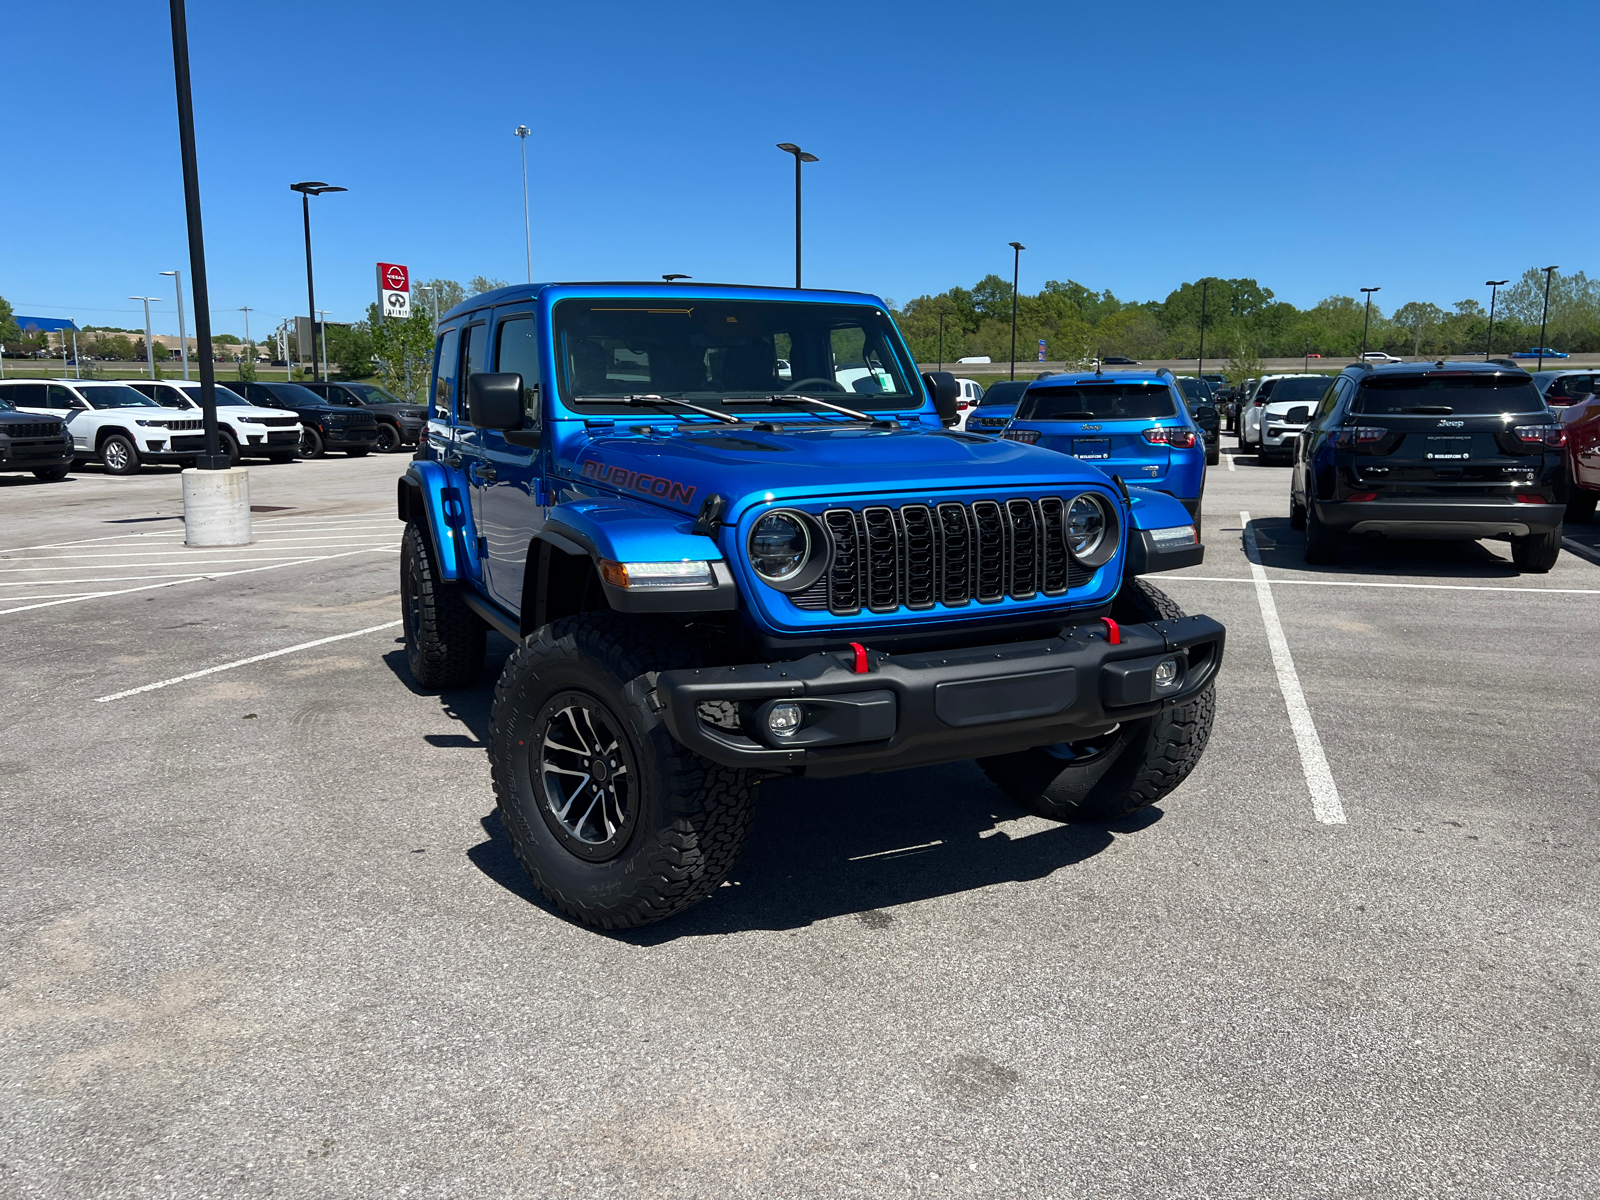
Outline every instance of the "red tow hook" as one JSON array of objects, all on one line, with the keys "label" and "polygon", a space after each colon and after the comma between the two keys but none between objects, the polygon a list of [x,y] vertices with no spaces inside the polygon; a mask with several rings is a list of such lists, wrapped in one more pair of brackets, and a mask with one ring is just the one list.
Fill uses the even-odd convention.
[{"label": "red tow hook", "polygon": [[1113,645],[1121,645],[1120,628],[1118,623],[1110,617],[1103,617],[1102,619],[1107,628],[1107,636],[1108,644]]},{"label": "red tow hook", "polygon": [[869,673],[869,664],[866,650],[861,644],[852,642],[850,645],[854,653],[854,662],[853,669],[855,674],[864,674]]}]

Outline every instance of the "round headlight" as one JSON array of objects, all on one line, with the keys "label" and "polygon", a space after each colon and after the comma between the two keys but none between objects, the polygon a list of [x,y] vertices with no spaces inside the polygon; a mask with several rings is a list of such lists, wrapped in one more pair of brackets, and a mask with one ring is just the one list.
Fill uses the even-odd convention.
[{"label": "round headlight", "polygon": [[1107,522],[1104,508],[1097,498],[1087,494],[1081,494],[1072,500],[1068,507],[1065,524],[1065,537],[1069,551],[1078,559],[1087,560],[1093,557],[1104,541],[1107,533]]},{"label": "round headlight", "polygon": [[779,511],[765,514],[756,522],[749,539],[749,550],[752,565],[760,578],[771,583],[781,583],[794,578],[806,565],[811,553],[811,537],[808,523],[795,514]]}]

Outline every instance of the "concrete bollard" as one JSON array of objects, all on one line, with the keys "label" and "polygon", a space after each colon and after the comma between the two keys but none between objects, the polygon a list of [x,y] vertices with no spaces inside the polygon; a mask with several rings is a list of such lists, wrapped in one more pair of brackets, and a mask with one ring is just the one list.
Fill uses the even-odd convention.
[{"label": "concrete bollard", "polygon": [[252,542],[248,470],[240,468],[221,470],[201,470],[190,468],[182,471],[185,530],[185,544],[189,546],[222,546],[245,545]]}]

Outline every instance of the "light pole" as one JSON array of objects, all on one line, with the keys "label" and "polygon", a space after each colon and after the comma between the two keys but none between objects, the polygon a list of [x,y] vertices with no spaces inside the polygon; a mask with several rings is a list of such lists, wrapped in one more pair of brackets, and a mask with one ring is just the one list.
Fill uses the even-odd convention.
[{"label": "light pole", "polygon": [[939,324],[938,342],[939,340],[938,353],[939,362],[938,365],[938,370],[943,371],[943,355],[944,327],[946,314],[942,309],[938,314]]},{"label": "light pole", "polygon": [[1488,338],[1484,358],[1487,362],[1492,352],[1492,343],[1495,308],[1498,287],[1506,284],[1510,280],[1492,281],[1494,280],[1485,281],[1485,285],[1491,287],[1491,305],[1488,329]]},{"label": "light pole", "polygon": [[1202,302],[1200,318],[1199,339],[1199,350],[1197,364],[1197,376],[1203,376],[1204,342],[1205,323],[1208,285],[1208,280],[1201,280],[1202,288]]},{"label": "light pole", "polygon": [[252,309],[250,306],[241,306],[240,310],[244,315],[244,325],[246,334],[245,343],[245,353],[250,356],[251,364],[253,370],[254,360],[254,353],[249,331],[249,314]]},{"label": "light pole", "polygon": [[180,271],[172,270],[159,272],[164,276],[172,276],[175,280],[182,363],[183,377],[186,382],[190,379],[184,311],[184,306]]},{"label": "light pole", "polygon": [[514,135],[518,137],[521,147],[522,178],[524,201],[525,237],[528,283],[532,283],[531,258],[531,227],[529,219],[529,207],[526,162],[526,140],[531,131],[526,125],[519,124],[514,131]]},{"label": "light pole", "polygon": [[330,310],[319,310],[314,314],[318,318],[317,332],[321,342],[323,381],[326,382],[328,378],[328,359],[325,335],[325,318]]},{"label": "light pole", "polygon": [[1365,295],[1365,305],[1366,313],[1364,321],[1361,359],[1365,362],[1367,353],[1368,341],[1368,333],[1370,325],[1371,295],[1382,288],[1380,287],[1364,287],[1360,289]]},{"label": "light pole", "polygon": [[144,296],[129,296],[130,300],[139,300],[144,303],[145,321],[145,340],[146,359],[152,381],[156,378],[152,341],[151,323],[149,306],[151,302],[160,302],[160,298]]},{"label": "light pole", "polygon": [[[314,322],[315,308],[310,225],[309,220],[309,197],[334,192],[343,192],[347,189],[317,181],[306,181],[290,184],[290,189],[302,195],[308,290],[308,310]],[[316,331],[312,330],[312,376],[313,381],[317,378],[317,361]]]},{"label": "light pole", "polygon": [[1014,249],[1014,267],[1012,316],[1011,329],[1010,380],[1015,380],[1017,317],[1018,319],[1018,286],[1020,263],[1020,252],[1026,248],[1020,243],[1014,241],[1008,244]]},{"label": "light pole", "polygon": [[1309,337],[1305,342],[1303,369],[1303,373],[1309,373]]},{"label": "light pole", "polygon": [[1552,274],[1558,267],[1553,265],[1542,269],[1546,275],[1546,282],[1541,320],[1541,328],[1537,370],[1542,372],[1542,360],[1545,348],[1545,344],[1549,297]]},{"label": "light pole", "polygon": [[794,156],[795,164],[795,288],[800,289],[802,276],[801,233],[801,172],[803,163],[820,161],[818,157],[802,150],[799,146],[788,142],[777,144],[777,148]]}]

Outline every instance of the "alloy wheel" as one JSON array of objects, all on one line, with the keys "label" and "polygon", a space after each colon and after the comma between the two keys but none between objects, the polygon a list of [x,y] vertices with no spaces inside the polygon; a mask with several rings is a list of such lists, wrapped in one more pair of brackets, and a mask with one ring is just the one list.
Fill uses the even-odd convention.
[{"label": "alloy wheel", "polygon": [[534,792],[546,823],[563,845],[577,857],[593,862],[606,861],[621,852],[632,833],[638,815],[638,786],[631,753],[621,732],[622,724],[598,699],[583,693],[572,692],[559,695],[546,704],[534,726],[535,740],[529,758]]}]

